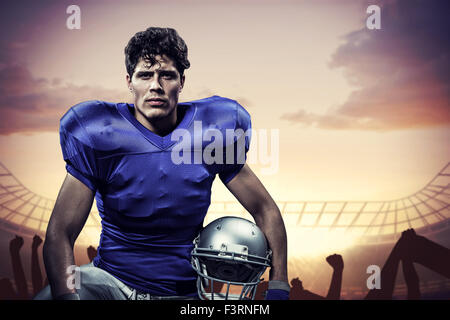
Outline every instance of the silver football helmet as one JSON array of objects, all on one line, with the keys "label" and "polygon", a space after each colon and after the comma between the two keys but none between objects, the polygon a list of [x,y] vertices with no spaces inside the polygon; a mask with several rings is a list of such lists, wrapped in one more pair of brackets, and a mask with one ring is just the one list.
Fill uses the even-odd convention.
[{"label": "silver football helmet", "polygon": [[[265,236],[256,224],[243,218],[227,216],[217,219],[210,223],[202,230],[194,241],[194,248],[192,252],[192,266],[198,275],[197,282],[198,295],[202,299],[237,300],[254,299],[257,287],[266,268],[271,265],[271,251],[268,246]],[[230,286],[241,288],[240,294],[230,294]],[[220,288],[226,285],[226,292],[215,293],[214,289],[218,284]],[[210,288],[209,293],[206,288]]]}]

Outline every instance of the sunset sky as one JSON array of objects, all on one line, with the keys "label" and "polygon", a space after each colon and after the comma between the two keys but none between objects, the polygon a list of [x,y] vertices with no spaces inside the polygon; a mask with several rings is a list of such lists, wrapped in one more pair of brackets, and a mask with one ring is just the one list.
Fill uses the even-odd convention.
[{"label": "sunset sky", "polygon": [[[2,1],[0,35],[0,161],[34,192],[55,199],[65,173],[58,137],[59,119],[69,107],[82,101],[94,99],[118,102],[131,100],[125,82],[124,48],[130,37],[150,26],[174,27],[188,44],[191,68],[186,71],[186,82],[181,102],[216,95],[236,99],[249,111],[255,133],[279,129],[278,171],[269,175],[261,159],[253,159],[251,165],[275,200],[389,200],[409,195],[424,186],[450,159],[450,89],[448,1],[146,1]],[[369,4],[381,5],[381,30],[368,30],[366,9]],[[68,30],[66,7],[75,3],[81,8],[81,30]],[[227,200],[233,198],[217,179],[214,186],[213,200]],[[259,149],[257,142],[250,147]]]}]

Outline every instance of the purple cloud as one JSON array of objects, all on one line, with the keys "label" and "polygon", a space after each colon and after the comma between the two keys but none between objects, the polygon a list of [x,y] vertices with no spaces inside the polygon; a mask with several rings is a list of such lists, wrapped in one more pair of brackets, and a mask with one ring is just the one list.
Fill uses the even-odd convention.
[{"label": "purple cloud", "polygon": [[125,101],[129,98],[126,90],[122,91],[112,90],[94,86],[80,86],[65,82],[60,79],[54,79],[50,80],[41,78],[35,78],[26,67],[15,64],[3,65],[0,69],[0,134],[5,135],[16,133],[30,133],[48,131],[57,132],[61,116],[67,111],[69,107],[83,101],[87,100],[96,99],[116,102]]},{"label": "purple cloud", "polygon": [[281,118],[290,122],[311,125],[326,129],[389,130],[443,126],[450,124],[450,66],[449,62],[450,42],[448,41],[450,2],[445,0],[423,1],[398,0],[381,2],[381,30],[370,30],[363,28],[346,35],[343,43],[331,57],[330,68],[343,68],[349,82],[357,87],[350,95],[345,103],[322,114],[309,113],[302,110],[292,113],[284,114]]}]

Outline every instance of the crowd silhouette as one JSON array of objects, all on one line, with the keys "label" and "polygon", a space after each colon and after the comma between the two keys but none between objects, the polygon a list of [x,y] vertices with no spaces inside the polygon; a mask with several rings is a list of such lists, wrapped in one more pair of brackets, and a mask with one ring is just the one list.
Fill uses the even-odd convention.
[{"label": "crowd silhouette", "polygon": [[[30,299],[31,297],[28,291],[28,287],[20,255],[20,251],[24,243],[24,241],[22,237],[16,235],[9,243],[9,249],[11,260],[14,279],[16,289],[14,289],[11,279],[3,278],[0,281],[0,299],[14,300],[19,299]],[[32,243],[31,272],[32,276],[33,296],[43,288],[44,283],[42,280],[42,275],[38,258],[38,247],[42,244],[42,240],[39,236],[35,235]]]},{"label": "crowd silhouette", "polygon": [[[39,262],[38,248],[42,244],[43,240],[37,234],[33,238],[31,248],[31,272],[32,294],[30,295],[28,286],[20,254],[21,248],[23,247],[24,241],[22,237],[16,235],[9,243],[9,250],[11,259],[15,288],[14,287],[12,281],[8,278],[0,278],[0,300],[26,300],[31,299],[47,285],[48,285],[48,279],[43,280],[43,278]],[[90,261],[96,256],[97,250],[92,246],[87,247],[87,254]]]},{"label": "crowd silhouette", "polygon": [[407,289],[407,299],[420,299],[421,297],[419,277],[418,276],[413,263],[418,263],[449,279],[450,277],[450,249],[442,246],[422,236],[417,235],[413,229],[409,229],[401,233],[403,234],[394,246],[383,267],[380,278],[381,284],[379,289],[373,289],[369,291],[365,298],[368,300],[379,300],[377,299],[387,300],[392,299],[398,268],[401,261],[402,268]]},{"label": "crowd silhouette", "polygon": [[[420,264],[449,279],[450,279],[450,249],[445,247],[417,234],[412,228],[404,231],[393,247],[381,271],[379,288],[370,289],[364,299],[369,300],[389,300],[393,297],[398,269],[401,262],[404,279],[407,289],[406,299],[421,299],[420,282],[414,263]],[[9,243],[9,249],[14,279],[14,283],[8,278],[0,278],[0,300],[31,299],[48,284],[48,279],[43,280],[39,260],[38,249],[43,241],[37,234],[33,238],[31,248],[31,278],[32,290],[30,294],[20,254],[24,241],[22,237],[16,235]],[[327,295],[322,296],[305,289],[301,280],[297,277],[290,280],[291,289],[289,300],[340,300],[344,266],[344,261],[341,255],[333,254],[326,257],[326,261],[333,270],[332,276]],[[258,286],[255,296],[255,300],[263,300],[268,287],[268,281],[262,281]],[[97,254],[97,250],[90,245],[87,249],[87,256],[91,262]],[[220,292],[224,284],[215,282],[213,292]]]},{"label": "crowd silhouette", "polygon": [[[342,281],[342,277],[344,266],[344,264],[342,256],[338,254],[334,254],[327,257],[326,260],[333,269],[332,279],[330,285],[327,296],[325,297],[321,296],[310,291],[304,289],[302,281],[298,277],[294,278],[290,281],[291,288],[289,296],[289,300],[323,300],[327,299],[332,300],[339,300],[341,291]],[[264,300],[268,285],[268,281],[262,281],[257,289],[256,296],[255,300]]]},{"label": "crowd silhouette", "polygon": [[[398,268],[401,261],[405,283],[407,288],[407,294],[406,298],[410,300],[416,300],[421,299],[420,284],[419,278],[413,263],[418,263],[449,279],[450,279],[450,249],[440,245],[422,236],[416,234],[413,228],[403,231],[401,236],[395,244],[386,261],[381,271],[380,278],[380,288],[370,289],[365,297],[366,300],[391,300],[394,292]],[[332,279],[326,298],[303,288],[303,283],[298,277],[291,280],[290,300],[339,300],[341,295],[342,279],[344,264],[342,256],[338,254],[334,254],[327,257],[326,260],[333,269]],[[258,288],[256,295],[256,299],[263,300],[268,286],[268,281],[263,281]]]}]

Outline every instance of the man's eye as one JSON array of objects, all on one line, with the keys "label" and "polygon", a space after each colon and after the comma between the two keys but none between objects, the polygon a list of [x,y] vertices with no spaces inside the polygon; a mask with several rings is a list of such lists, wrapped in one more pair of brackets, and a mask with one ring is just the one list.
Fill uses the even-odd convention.
[{"label": "man's eye", "polygon": [[151,74],[149,73],[139,73],[137,77],[143,79],[147,79],[151,77]]},{"label": "man's eye", "polygon": [[165,79],[172,79],[173,77],[173,75],[169,74],[164,74],[161,76]]}]

